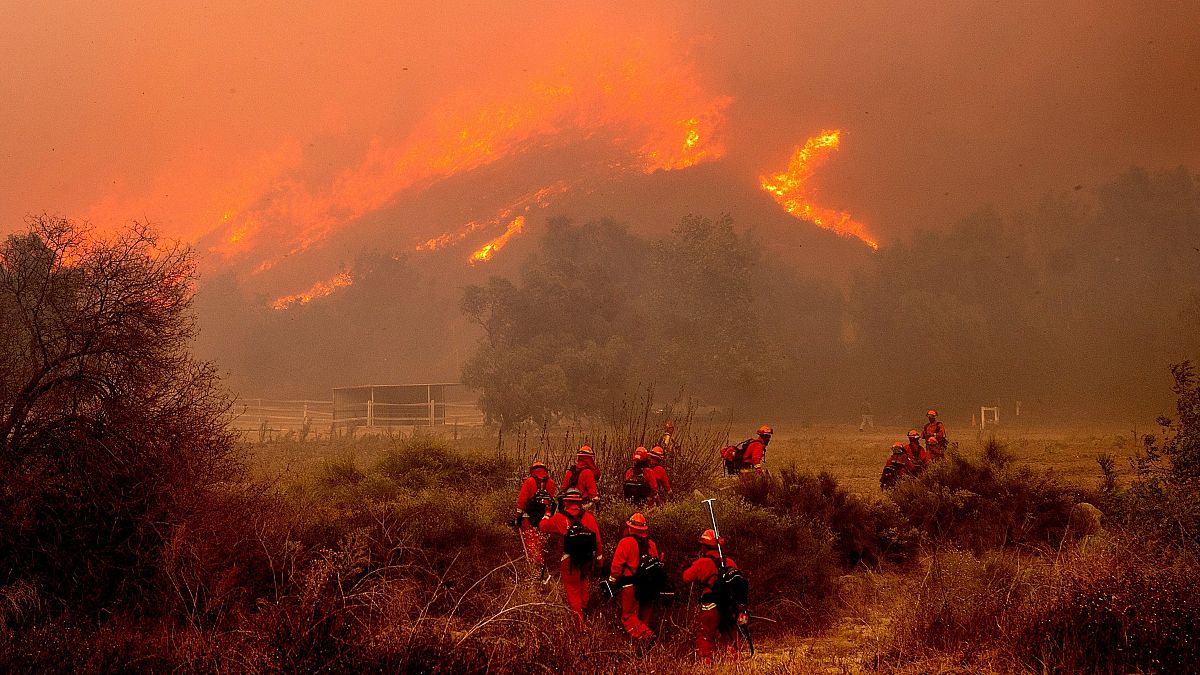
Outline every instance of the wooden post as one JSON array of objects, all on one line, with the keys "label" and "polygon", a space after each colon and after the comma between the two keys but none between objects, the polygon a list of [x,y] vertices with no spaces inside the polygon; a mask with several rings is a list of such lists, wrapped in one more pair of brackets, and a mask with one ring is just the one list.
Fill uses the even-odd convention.
[{"label": "wooden post", "polygon": [[372,398],[368,400],[367,405],[367,428],[369,429],[374,427],[374,406],[373,395]]},{"label": "wooden post", "polygon": [[434,400],[430,399],[429,402],[429,426],[432,427],[435,425],[435,416],[436,404]]}]

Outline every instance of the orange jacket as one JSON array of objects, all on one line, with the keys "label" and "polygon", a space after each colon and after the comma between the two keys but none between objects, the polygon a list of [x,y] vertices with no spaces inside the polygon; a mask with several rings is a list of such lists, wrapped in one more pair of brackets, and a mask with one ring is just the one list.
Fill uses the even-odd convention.
[{"label": "orange jacket", "polygon": [[897,455],[895,454],[889,456],[884,468],[893,467],[899,475],[909,475],[913,473],[915,467],[912,461],[906,453]]},{"label": "orange jacket", "polygon": [[[634,534],[628,533],[619,540],[610,568],[610,578],[615,581],[627,577],[631,577],[636,571],[640,563],[640,552],[637,539],[642,538]],[[645,538],[648,543],[648,553],[656,557],[659,555],[655,542],[648,539],[648,534]]]},{"label": "orange jacket", "polygon": [[573,475],[578,474],[578,479],[574,487],[579,490],[585,500],[593,499],[598,497],[598,489],[595,477],[596,469],[594,465],[590,461],[586,463],[577,463],[575,467],[569,468],[564,474],[562,485],[565,489],[571,487],[571,482]]},{"label": "orange jacket", "polygon": [[926,424],[923,428],[922,435],[922,439],[935,438],[939,445],[945,441],[946,436],[945,425],[940,421],[934,421]]},{"label": "orange jacket", "polygon": [[546,471],[539,468],[534,471],[532,475],[526,478],[523,483],[517,498],[516,507],[518,512],[524,513],[527,501],[537,492],[537,484],[539,480],[545,480],[544,489],[553,497],[555,494],[555,484]]},{"label": "orange jacket", "polygon": [[746,463],[751,467],[756,467],[764,461],[766,446],[760,438],[754,438],[747,446],[746,451],[744,455]]},{"label": "orange jacket", "polygon": [[651,496],[647,503],[653,502],[658,494],[659,486],[658,478],[653,468],[647,466],[642,469],[636,467],[632,467],[627,470],[624,477],[625,480],[629,480],[634,474],[635,470],[642,470],[651,491]]},{"label": "orange jacket", "polygon": [[653,475],[658,487],[668,496],[672,494],[669,480],[666,469],[663,465],[659,464],[651,467],[650,471]]},{"label": "orange jacket", "polygon": [[927,449],[921,445],[919,441],[911,440],[905,448],[906,453],[913,462],[921,464],[927,464],[932,460]]},{"label": "orange jacket", "polygon": [[[715,551],[710,554],[705,554],[692,563],[683,573],[683,582],[688,583],[694,582],[701,584],[701,597],[712,591],[718,574],[719,566],[719,559]],[[728,567],[737,568],[736,563],[726,555],[724,564]]]}]

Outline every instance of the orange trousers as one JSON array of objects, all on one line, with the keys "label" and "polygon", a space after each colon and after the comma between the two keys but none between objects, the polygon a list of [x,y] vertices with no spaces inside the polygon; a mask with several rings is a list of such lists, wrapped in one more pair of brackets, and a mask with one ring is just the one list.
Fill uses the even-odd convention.
[{"label": "orange trousers", "polygon": [[627,585],[621,589],[622,624],[627,632],[633,639],[638,640],[652,636],[654,633],[648,624],[651,618],[652,607],[648,604],[644,606],[640,605],[635,596],[635,588],[631,585]]},{"label": "orange trousers", "polygon": [[587,565],[582,568],[572,566],[569,557],[563,556],[560,570],[561,578],[568,605],[571,610],[577,631],[582,632],[585,628],[584,617],[583,613],[588,604],[589,594],[589,581],[591,569],[591,565]]},{"label": "orange trousers", "polygon": [[[706,664],[713,664],[713,654],[719,635],[719,611],[714,607],[710,609],[702,608],[697,617],[696,634],[696,647],[699,658]],[[729,647],[730,658],[737,658],[739,646],[739,636],[735,633],[732,637],[732,642]]]}]

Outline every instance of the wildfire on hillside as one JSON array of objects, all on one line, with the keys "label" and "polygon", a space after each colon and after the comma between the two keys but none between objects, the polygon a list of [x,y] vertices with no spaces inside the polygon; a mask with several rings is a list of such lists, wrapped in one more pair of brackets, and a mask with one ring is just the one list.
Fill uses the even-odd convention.
[{"label": "wildfire on hillside", "polygon": [[498,212],[495,217],[484,221],[471,220],[456,231],[444,233],[416,245],[416,251],[428,251],[437,250],[462,241],[475,231],[497,225],[512,218],[515,212],[520,211],[524,214],[528,214],[532,207],[547,207],[553,197],[567,192],[569,188],[565,181],[559,181],[549,186],[522,196]]},{"label": "wildfire on hillside", "polygon": [[284,310],[296,305],[308,304],[315,299],[329,296],[339,288],[352,285],[353,279],[347,271],[341,271],[330,279],[314,283],[307,291],[301,293],[279,297],[271,306],[276,310]]},{"label": "wildfire on hillside", "polygon": [[838,149],[840,142],[840,130],[829,130],[809,139],[793,153],[786,172],[772,176],[759,178],[763,190],[771,194],[786,211],[796,217],[843,236],[857,238],[874,250],[878,250],[878,244],[868,232],[864,223],[853,220],[849,213],[816,205],[812,201],[807,183],[816,169],[824,163],[830,153]]},{"label": "wildfire on hillside", "polygon": [[469,261],[472,265],[490,260],[493,255],[507,244],[512,237],[521,232],[525,222],[525,216],[518,216],[509,223],[504,233],[492,240],[488,242],[470,256]]}]

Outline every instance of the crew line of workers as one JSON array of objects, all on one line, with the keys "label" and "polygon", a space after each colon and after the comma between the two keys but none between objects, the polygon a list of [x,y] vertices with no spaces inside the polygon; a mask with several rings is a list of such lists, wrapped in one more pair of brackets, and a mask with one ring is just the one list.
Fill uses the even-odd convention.
[{"label": "crew line of workers", "polygon": [[[563,538],[563,551],[559,564],[562,584],[576,629],[583,632],[590,594],[589,579],[603,564],[603,545],[598,523],[590,511],[601,502],[596,478],[598,471],[593,450],[586,444],[579,449],[574,466],[567,469],[561,484],[563,489],[556,499],[556,485],[543,461],[534,461],[517,497],[514,523],[519,529],[527,561],[546,581],[545,536],[551,534]],[[624,524],[610,565],[606,588],[620,604],[622,626],[640,649],[648,648],[657,639],[650,623],[655,602],[668,583],[660,552],[649,534],[649,525],[643,512],[634,512]],[[700,557],[682,573],[684,583],[698,583],[700,608],[696,628],[696,649],[701,660],[710,664],[719,635],[727,637],[732,658],[739,652],[738,630],[745,630],[745,585],[734,561],[720,552],[725,540],[709,529],[699,535]],[[631,457],[632,465],[624,474],[623,492],[626,502],[651,509],[674,496],[665,466],[665,447],[672,446],[673,423],[667,422],[660,444],[649,450],[639,446]],[[740,472],[761,472],[772,429],[763,425],[755,437],[739,445],[731,460],[722,449],[728,470],[731,464]],[[731,587],[743,589],[730,596]]]},{"label": "crew line of workers", "polygon": [[898,442],[893,444],[890,455],[886,461],[880,479],[880,487],[886,490],[895,486],[902,478],[918,476],[928,466],[933,462],[943,458],[948,443],[944,424],[937,419],[937,410],[927,410],[928,421],[919,432],[915,427],[907,433],[908,444]]}]

